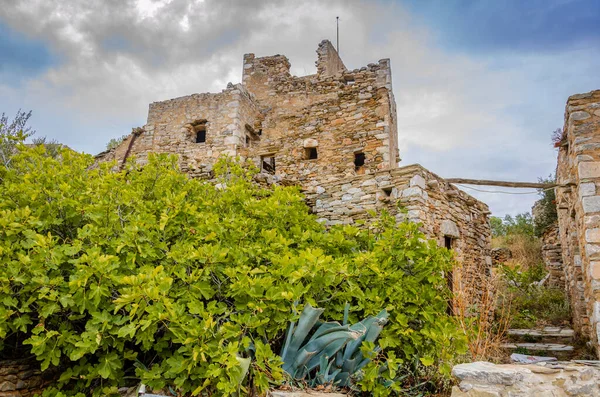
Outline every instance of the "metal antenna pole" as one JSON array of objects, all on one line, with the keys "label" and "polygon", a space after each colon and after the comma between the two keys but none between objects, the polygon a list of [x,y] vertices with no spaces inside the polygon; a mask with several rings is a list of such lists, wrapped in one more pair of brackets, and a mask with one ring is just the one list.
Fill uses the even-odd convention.
[{"label": "metal antenna pole", "polygon": [[339,16],[337,16],[336,19],[336,45],[338,54],[339,56]]}]

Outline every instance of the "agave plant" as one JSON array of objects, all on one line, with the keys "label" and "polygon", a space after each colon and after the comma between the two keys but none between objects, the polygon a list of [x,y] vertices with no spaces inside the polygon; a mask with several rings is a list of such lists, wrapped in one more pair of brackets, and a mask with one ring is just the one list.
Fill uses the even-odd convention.
[{"label": "agave plant", "polygon": [[313,308],[310,304],[306,304],[297,323],[291,322],[281,354],[283,362],[283,368],[292,378],[300,380],[308,376],[312,387],[321,384],[335,384],[341,386],[349,386],[351,377],[366,365],[371,360],[363,356],[360,347],[364,341],[374,342],[387,322],[388,314],[384,309],[376,316],[371,316],[360,322],[352,325],[348,325],[349,303],[345,306],[343,323],[333,322],[319,322],[319,318],[325,309]]}]

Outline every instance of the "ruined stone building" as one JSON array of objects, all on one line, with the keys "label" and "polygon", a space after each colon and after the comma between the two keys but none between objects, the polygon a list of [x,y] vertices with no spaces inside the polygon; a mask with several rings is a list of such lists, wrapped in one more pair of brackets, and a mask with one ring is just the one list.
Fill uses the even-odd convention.
[{"label": "ruined stone building", "polygon": [[[144,162],[149,152],[178,153],[181,169],[194,177],[210,177],[213,165],[218,157],[225,154],[253,160],[267,179],[300,185],[315,215],[329,225],[371,219],[368,211],[386,209],[400,221],[406,219],[422,223],[424,232],[441,245],[454,249],[458,259],[474,278],[485,275],[491,265],[490,251],[491,237],[488,207],[419,165],[399,167],[396,106],[392,90],[392,77],[389,59],[384,59],[356,70],[348,70],[329,41],[325,40],[318,45],[317,74],[298,77],[290,74],[290,62],[282,55],[259,57],[249,53],[244,56],[242,84],[230,85],[221,92],[196,94],[150,104],[147,124],[136,130],[116,148],[97,156],[103,160],[115,160],[120,163],[133,154],[137,161]],[[455,274],[455,285],[464,279]]]},{"label": "ruined stone building", "polygon": [[600,90],[572,96],[567,100],[562,140],[558,143],[559,149],[557,171],[557,179],[556,198],[566,286],[571,303],[575,329],[584,337],[591,340],[600,354],[600,169]]}]

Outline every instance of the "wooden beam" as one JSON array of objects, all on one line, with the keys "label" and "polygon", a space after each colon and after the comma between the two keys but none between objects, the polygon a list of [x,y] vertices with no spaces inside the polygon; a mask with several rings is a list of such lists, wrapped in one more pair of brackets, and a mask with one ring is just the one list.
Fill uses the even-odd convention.
[{"label": "wooden beam", "polygon": [[475,185],[490,186],[495,186],[517,188],[528,188],[543,189],[547,189],[555,187],[561,187],[572,186],[576,184],[569,182],[565,184],[549,183],[521,182],[500,181],[486,180],[467,179],[461,178],[448,178],[444,180],[450,183],[461,184]]}]

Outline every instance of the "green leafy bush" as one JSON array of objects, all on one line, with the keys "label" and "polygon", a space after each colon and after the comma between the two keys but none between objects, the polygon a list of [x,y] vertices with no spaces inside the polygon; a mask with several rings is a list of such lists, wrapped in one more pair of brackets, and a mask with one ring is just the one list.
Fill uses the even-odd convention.
[{"label": "green leafy bush", "polygon": [[[535,203],[538,209],[534,221],[534,231],[536,236],[542,236],[549,226],[555,224],[558,220],[556,197],[554,188],[550,188],[548,189],[539,189],[538,193],[541,197],[539,201]],[[538,178],[539,183],[556,183],[556,176],[551,174],[546,178]]]},{"label": "green leafy bush", "polygon": [[490,219],[493,237],[498,237],[514,235],[521,235],[534,236],[534,222],[531,213],[527,212],[519,214],[514,217],[508,214],[503,218],[492,216]]},{"label": "green leafy bush", "polygon": [[[280,350],[288,323],[299,318],[293,311],[294,302],[306,302],[324,309],[330,320],[342,321],[346,301],[351,305],[349,320],[352,324],[385,308],[390,313],[389,322],[377,340],[383,351],[365,367],[355,386],[376,395],[388,395],[415,378],[398,375],[421,367],[436,368],[447,375],[453,355],[465,352],[465,341],[452,318],[446,315],[447,293],[443,272],[452,266],[451,253],[426,240],[414,224],[398,224],[386,214],[370,231],[348,226],[327,230],[310,214],[301,194],[294,187],[259,188],[250,182],[252,172],[230,161],[222,161],[214,168],[220,179],[217,184],[190,179],[179,171],[174,157],[152,155],[144,168],[131,164],[121,172],[112,172],[112,164],[93,165],[93,158],[64,149],[56,159],[45,154],[43,146],[28,149],[21,145],[9,168],[0,169],[0,346],[3,357],[35,354],[43,369],[59,367],[62,374],[57,386],[66,395],[116,396],[117,387],[141,381],[155,389],[170,387],[182,394],[205,395],[259,395],[285,380],[281,358],[272,352]],[[252,361],[246,377],[245,366],[249,357]],[[60,395],[55,389],[45,395]]]},{"label": "green leafy bush", "polygon": [[543,263],[526,269],[501,265],[499,269],[504,280],[504,292],[500,296],[499,308],[510,308],[510,328],[531,328],[550,325],[561,326],[568,325],[571,319],[570,308],[565,291],[561,289],[536,285],[547,273]]}]

